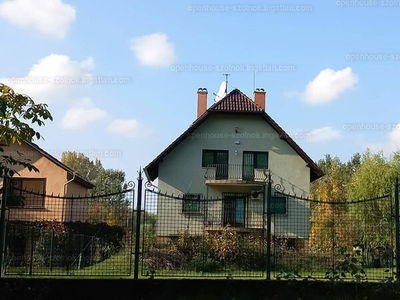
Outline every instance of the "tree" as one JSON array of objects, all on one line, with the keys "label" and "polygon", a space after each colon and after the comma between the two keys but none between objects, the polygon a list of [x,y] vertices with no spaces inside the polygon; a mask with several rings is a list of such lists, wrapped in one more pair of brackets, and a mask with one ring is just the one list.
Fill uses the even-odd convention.
[{"label": "tree", "polygon": [[82,153],[72,152],[63,152],[61,160],[63,163],[94,184],[95,188],[89,193],[93,196],[98,196],[91,199],[90,211],[89,213],[91,221],[96,222],[102,222],[106,221],[109,225],[121,225],[126,223],[127,210],[132,199],[128,199],[127,194],[121,192],[127,189],[125,182],[125,174],[122,170],[105,169],[102,165],[100,160],[96,159],[93,161]]},{"label": "tree", "polygon": [[400,172],[400,152],[395,152],[391,158],[387,159],[384,157],[382,152],[376,153],[372,153],[371,151],[367,150],[362,156],[360,165],[353,175],[349,183],[350,187],[348,193],[349,198],[357,199],[368,198],[372,198],[385,193],[387,189],[393,186],[396,177]]},{"label": "tree", "polygon": [[66,165],[85,178],[95,184],[95,182],[100,175],[100,174],[104,169],[100,161],[101,160],[96,159],[92,161],[82,153],[72,152],[68,151],[62,153],[61,161]]},{"label": "tree", "polygon": [[[391,251],[391,241],[393,228],[391,228],[392,220],[392,202],[390,197],[390,190],[393,186],[396,177],[400,172],[400,152],[395,152],[391,158],[387,159],[383,156],[383,153],[371,153],[368,149],[362,156],[360,167],[354,173],[349,184],[348,197],[355,200],[360,199],[368,199],[375,198],[381,195],[388,194],[388,197],[377,200],[365,202],[354,208],[353,216],[355,228],[361,228],[358,239],[359,243],[363,245],[367,255],[373,257],[375,252],[384,250],[388,252]],[[367,224],[364,226],[360,225]]]},{"label": "tree", "polygon": [[31,142],[34,138],[38,139],[42,138],[41,134],[33,127],[36,125],[40,127],[44,125],[44,121],[53,119],[45,104],[36,104],[29,96],[16,93],[9,87],[0,83],[0,177],[12,176],[18,172],[15,169],[16,166],[22,166],[32,171],[38,172],[39,170],[34,166],[30,164],[28,159],[23,159],[22,154],[17,158],[4,154],[4,148],[12,144],[16,143],[20,144],[25,141]]},{"label": "tree", "polygon": [[[350,170],[353,166],[341,162],[337,157],[333,158],[328,155],[317,163],[326,175],[311,184],[311,197],[322,202],[311,202],[310,208],[311,212],[310,220],[311,224],[310,244],[312,249],[319,252],[331,253],[334,239],[335,241],[335,246],[339,245],[342,247],[350,248],[352,235],[344,230],[345,226],[349,224],[348,211],[347,205],[331,204],[332,202],[336,203],[345,202],[347,197],[347,189],[351,174]],[[333,222],[333,215],[335,219],[335,225]]]},{"label": "tree", "polygon": [[125,172],[119,170],[109,169],[105,169],[102,165],[101,161],[97,158],[93,161],[82,153],[81,153],[67,151],[62,153],[61,162],[63,163],[91,182],[95,185],[94,192],[96,194],[116,193],[122,191],[126,189],[125,182]]}]

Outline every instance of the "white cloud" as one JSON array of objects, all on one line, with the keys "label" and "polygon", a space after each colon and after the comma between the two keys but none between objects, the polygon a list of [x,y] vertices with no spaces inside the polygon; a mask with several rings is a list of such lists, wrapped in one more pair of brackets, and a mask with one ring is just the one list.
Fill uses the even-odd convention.
[{"label": "white cloud", "polygon": [[311,81],[307,84],[305,91],[301,96],[304,101],[311,104],[316,104],[325,103],[329,102],[333,100],[341,93],[351,88],[356,84],[358,80],[357,76],[353,73],[351,67],[344,68],[346,69],[336,71],[332,69],[328,68],[322,71]]},{"label": "white cloud", "polygon": [[25,29],[33,29],[46,36],[57,38],[63,38],[76,17],[76,12],[75,8],[68,4],[64,3],[60,0],[8,0],[0,3],[0,16],[7,20],[11,23]]},{"label": "white cloud", "polygon": [[381,142],[370,144],[366,144],[365,146],[370,149],[371,149],[372,152],[378,152],[382,151],[383,152],[385,156],[389,157],[394,152],[400,150],[400,123],[394,128],[393,128],[391,132],[387,135],[385,140]]},{"label": "white cloud", "polygon": [[151,132],[147,129],[135,119],[128,119],[124,120],[120,119],[116,119],[109,125],[108,130],[111,133],[119,135],[130,138],[138,138],[142,137],[147,134]]},{"label": "white cloud", "polygon": [[168,66],[172,65],[175,61],[174,45],[168,41],[167,35],[162,33],[156,33],[132,39],[130,48],[142,65],[159,66]]},{"label": "white cloud", "polygon": [[71,129],[76,130],[87,126],[98,121],[106,119],[108,115],[107,112],[94,106],[93,101],[89,98],[83,98],[80,103],[78,103],[74,106],[72,108],[68,109],[62,120],[62,127],[65,129]]},{"label": "white cloud", "polygon": [[327,126],[325,127],[324,127],[312,130],[309,134],[309,141],[314,142],[321,142],[334,140],[339,138],[340,136],[340,132],[332,127],[331,126]]},{"label": "white cloud", "polygon": [[95,64],[92,56],[82,61],[75,61],[64,55],[52,54],[40,60],[30,70],[27,76],[19,78],[0,78],[0,81],[12,87],[18,93],[29,95],[35,102],[43,102],[48,103],[60,100],[71,99],[71,97],[77,97],[74,93],[81,92],[86,85],[81,82],[85,82],[90,84],[92,76],[89,72],[94,68]]}]

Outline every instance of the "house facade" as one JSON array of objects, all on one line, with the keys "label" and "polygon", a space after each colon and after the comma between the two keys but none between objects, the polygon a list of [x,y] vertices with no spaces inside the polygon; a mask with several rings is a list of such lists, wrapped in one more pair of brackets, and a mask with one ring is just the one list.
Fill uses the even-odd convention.
[{"label": "house facade", "polygon": [[[30,171],[26,168],[19,166],[15,168],[18,173],[13,176],[10,180],[11,189],[8,206],[10,207],[8,218],[9,220],[30,221],[57,221],[61,222],[66,221],[83,221],[87,218],[84,216],[85,208],[85,201],[74,201],[66,197],[74,197],[86,195],[89,189],[93,189],[94,185],[88,181],[35,144],[26,142],[20,145],[16,144],[4,148],[4,155],[10,155],[15,158],[17,157],[28,162],[37,168],[39,172]],[[23,204],[12,202],[19,197],[23,199]],[[3,187],[3,182],[0,182],[0,186]],[[55,197],[47,196],[44,195],[52,195]]]},{"label": "house facade", "polygon": [[[152,181],[158,178],[158,188],[163,193],[178,195],[185,199],[181,203],[157,200],[157,209],[158,221],[157,228],[159,236],[172,236],[185,228],[192,228],[190,233],[199,233],[203,230],[201,224],[210,230],[217,230],[228,225],[242,232],[259,232],[264,229],[263,215],[265,208],[264,196],[260,193],[267,181],[267,175],[271,174],[274,185],[279,184],[282,190],[289,193],[308,197],[310,182],[321,177],[323,173],[311,159],[283,130],[265,111],[265,92],[261,88],[254,91],[254,101],[236,89],[207,109],[207,90],[198,89],[198,112],[196,121],[145,168],[147,178]],[[273,225],[275,234],[307,239],[309,234],[309,207],[304,203],[290,200],[290,206],[287,198],[276,195],[273,199]],[[222,200],[211,202],[205,211],[200,211],[197,201],[210,198]],[[301,211],[303,216],[300,221],[296,212]]]}]

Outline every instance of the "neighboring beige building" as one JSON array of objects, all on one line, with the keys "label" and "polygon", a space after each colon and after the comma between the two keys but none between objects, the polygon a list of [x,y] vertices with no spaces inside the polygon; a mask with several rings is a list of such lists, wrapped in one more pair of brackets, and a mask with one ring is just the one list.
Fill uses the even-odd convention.
[{"label": "neighboring beige building", "polygon": [[[206,230],[219,230],[227,224],[241,232],[253,233],[262,231],[264,226],[263,217],[265,203],[256,192],[262,191],[267,179],[267,174],[271,171],[274,186],[279,183],[286,192],[305,197],[309,195],[310,182],[323,176],[323,172],[314,162],[293,140],[265,111],[265,93],[263,89],[257,89],[254,93],[254,101],[236,89],[207,109],[207,90],[199,88],[197,118],[192,125],[145,168],[147,179],[153,181],[158,178],[158,187],[162,194],[167,193],[195,200],[178,201],[159,196],[157,202],[157,236],[174,236],[179,231],[187,229],[193,234],[202,233],[205,225]],[[273,219],[273,233],[280,236],[307,239],[309,235],[309,203],[283,197],[274,197],[275,209]],[[201,199],[219,198],[223,200],[208,203],[206,210],[202,208]],[[248,194],[255,195],[248,198]]]},{"label": "neighboring beige building", "polygon": [[[87,212],[87,204],[85,199],[63,199],[63,197],[71,197],[86,196],[88,189],[92,189],[94,185],[88,181],[35,144],[26,142],[20,145],[14,144],[9,147],[4,148],[4,154],[23,160],[29,160],[28,162],[38,168],[39,172],[30,171],[22,166],[17,166],[16,170],[19,174],[15,174],[11,179],[11,188],[13,196],[17,195],[22,195],[24,199],[24,206],[13,205],[10,209],[9,220],[36,221],[41,220],[54,221],[85,221]],[[55,197],[46,197],[42,195],[54,195]],[[24,194],[23,190],[31,191]]]}]

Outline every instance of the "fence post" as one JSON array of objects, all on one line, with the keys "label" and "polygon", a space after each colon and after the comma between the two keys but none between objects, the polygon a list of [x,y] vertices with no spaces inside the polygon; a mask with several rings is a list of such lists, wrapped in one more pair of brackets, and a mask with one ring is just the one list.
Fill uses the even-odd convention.
[{"label": "fence post", "polygon": [[141,212],[142,190],[142,184],[143,180],[142,175],[142,171],[140,168],[139,170],[138,184],[137,205],[137,218],[136,223],[135,244],[135,249],[134,270],[134,279],[138,279],[139,273],[139,267],[140,247],[140,236],[141,216]]},{"label": "fence post", "polygon": [[396,280],[400,279],[399,275],[400,269],[400,262],[399,258],[400,244],[400,227],[399,220],[400,222],[399,215],[399,179],[397,175],[395,183],[395,240],[396,246],[395,244],[396,258]]},{"label": "fence post", "polygon": [[35,228],[33,225],[31,229],[31,234],[30,257],[29,274],[29,276],[32,276],[33,272],[33,264],[34,256],[35,238]]},{"label": "fence post", "polygon": [[6,203],[8,191],[9,184],[9,180],[8,177],[4,177],[3,180],[3,188],[1,205],[0,224],[0,278],[2,277],[3,273],[4,263],[5,257],[6,235],[6,217],[5,219],[6,211]]},{"label": "fence post", "polygon": [[51,241],[50,248],[50,272],[54,271],[53,270],[53,252],[54,242],[55,232],[53,227],[52,229]]},{"label": "fence post", "polygon": [[271,208],[272,192],[272,185],[271,174],[269,171],[269,176],[267,188],[267,193],[266,193],[265,192],[265,185],[264,188],[264,195],[266,194],[267,198],[266,196],[267,203],[266,207],[267,211],[267,257],[266,268],[267,266],[266,275],[266,279],[269,280],[271,279],[271,211],[270,206]]}]

